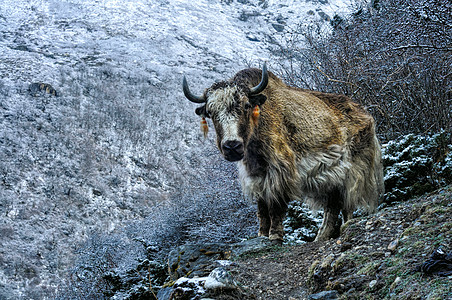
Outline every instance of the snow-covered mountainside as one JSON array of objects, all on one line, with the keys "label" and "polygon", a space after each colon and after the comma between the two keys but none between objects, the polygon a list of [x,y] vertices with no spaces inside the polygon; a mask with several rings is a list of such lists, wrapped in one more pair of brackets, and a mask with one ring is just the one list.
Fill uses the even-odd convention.
[{"label": "snow-covered mountainside", "polygon": [[[216,151],[213,132],[204,141],[198,129],[199,120],[193,112],[195,107],[184,98],[180,86],[182,74],[187,74],[193,91],[198,93],[217,79],[225,79],[241,69],[250,66],[258,67],[265,60],[271,68],[279,39],[299,23],[330,19],[335,13],[344,14],[352,0],[285,0],[281,1],[265,0],[124,0],[1,0],[0,8],[0,299],[38,299],[53,298],[62,281],[74,276],[73,267],[87,240],[118,233],[123,239],[137,240],[140,235],[154,240],[157,247],[190,239],[238,240],[255,231],[252,205],[243,198],[235,178],[235,166],[223,161]],[[44,89],[50,85],[56,90],[56,97]]]}]

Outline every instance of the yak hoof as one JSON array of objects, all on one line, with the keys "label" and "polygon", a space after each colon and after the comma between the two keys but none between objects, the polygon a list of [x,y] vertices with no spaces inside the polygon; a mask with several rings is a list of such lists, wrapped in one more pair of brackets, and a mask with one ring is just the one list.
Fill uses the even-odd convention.
[{"label": "yak hoof", "polygon": [[279,236],[281,235],[270,234],[269,239],[272,243],[272,244],[281,245],[283,241],[283,237]]},{"label": "yak hoof", "polygon": [[317,235],[314,241],[314,242],[318,242],[325,241],[329,239],[329,237]]},{"label": "yak hoof", "polygon": [[331,234],[320,234],[318,235],[317,235],[314,241],[314,242],[325,241],[326,241],[333,238],[337,238],[338,236],[339,235]]}]

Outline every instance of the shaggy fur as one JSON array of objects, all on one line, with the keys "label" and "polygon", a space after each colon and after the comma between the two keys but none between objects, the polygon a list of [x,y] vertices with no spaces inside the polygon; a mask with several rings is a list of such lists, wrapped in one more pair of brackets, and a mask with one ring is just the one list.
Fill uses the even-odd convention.
[{"label": "shaggy fur", "polygon": [[[295,199],[301,200],[305,199],[314,208],[323,208],[325,213],[323,223],[315,240],[322,240],[337,236],[340,224],[339,215],[342,211],[344,222],[353,216],[353,211],[359,206],[373,212],[383,191],[383,176],[380,146],[375,133],[374,120],[363,108],[345,96],[309,91],[288,86],[269,71],[269,83],[263,92],[258,95],[250,95],[250,88],[257,85],[261,78],[261,71],[257,69],[246,69],[238,73],[228,81],[217,83],[205,91],[206,105],[197,109],[198,113],[212,118],[217,135],[217,145],[227,160],[238,161],[239,174],[244,193],[257,201],[260,224],[259,235],[268,236],[273,240],[282,240],[284,235],[282,223],[288,202]],[[260,105],[260,114],[257,124],[251,117],[254,105]]]}]

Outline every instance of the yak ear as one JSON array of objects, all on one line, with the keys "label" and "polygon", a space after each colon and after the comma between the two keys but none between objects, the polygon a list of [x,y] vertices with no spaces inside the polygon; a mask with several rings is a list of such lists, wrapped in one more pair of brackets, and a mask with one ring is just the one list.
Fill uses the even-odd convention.
[{"label": "yak ear", "polygon": [[258,94],[256,95],[249,96],[249,100],[250,102],[253,106],[257,105],[262,106],[260,105],[264,104],[267,99],[266,95]]},{"label": "yak ear", "polygon": [[207,112],[206,107],[206,105],[204,105],[195,109],[195,113],[199,116],[203,117],[207,117],[210,118],[210,116]]}]

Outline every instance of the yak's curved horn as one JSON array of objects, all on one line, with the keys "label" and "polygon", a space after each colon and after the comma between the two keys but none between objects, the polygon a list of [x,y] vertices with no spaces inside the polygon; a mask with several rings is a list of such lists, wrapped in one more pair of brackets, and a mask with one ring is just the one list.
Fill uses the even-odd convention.
[{"label": "yak's curved horn", "polygon": [[189,89],[187,81],[185,75],[183,78],[183,91],[186,98],[191,101],[195,103],[205,103],[206,101],[207,100],[203,97],[205,96],[197,96],[192,94]]},{"label": "yak's curved horn", "polygon": [[250,89],[250,93],[251,95],[255,95],[263,91],[266,87],[268,83],[268,74],[266,64],[266,62],[264,62],[262,70],[262,77],[261,81],[257,86]]}]

